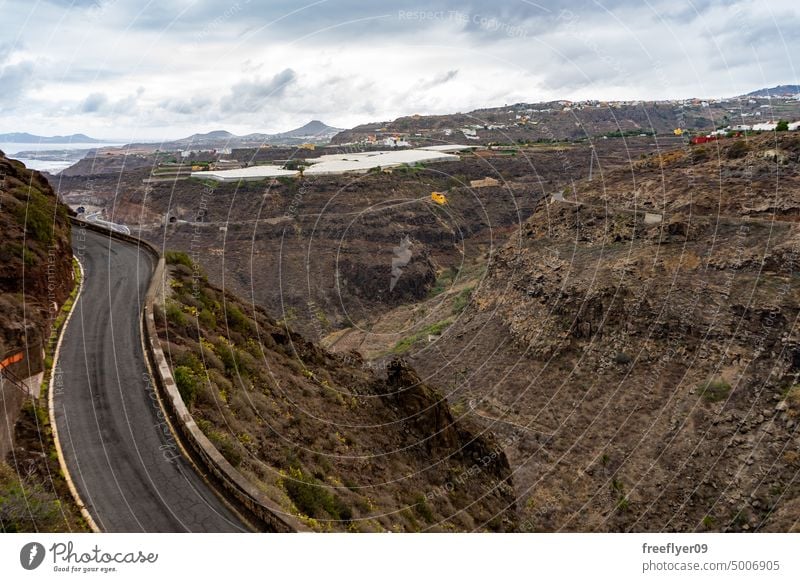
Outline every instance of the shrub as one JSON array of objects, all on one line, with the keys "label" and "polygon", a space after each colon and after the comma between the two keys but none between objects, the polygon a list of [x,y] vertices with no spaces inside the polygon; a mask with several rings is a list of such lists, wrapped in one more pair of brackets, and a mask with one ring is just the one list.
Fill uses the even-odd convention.
[{"label": "shrub", "polygon": [[452,311],[453,314],[456,315],[460,314],[466,307],[469,303],[472,293],[472,288],[468,288],[461,291],[455,298],[453,302]]},{"label": "shrub", "polygon": [[63,528],[64,524],[59,501],[46,488],[42,483],[31,478],[21,478],[17,475],[4,463],[0,462],[0,531],[5,533],[26,532],[58,531],[59,527]]},{"label": "shrub", "polygon": [[800,384],[794,384],[787,389],[785,395],[785,399],[788,406],[788,412],[792,417],[797,416],[800,411]]},{"label": "shrub", "polygon": [[284,164],[283,169],[295,171],[299,171],[301,174],[309,164],[305,160],[299,159],[293,159],[289,160]]},{"label": "shrub", "polygon": [[441,273],[437,278],[433,286],[430,290],[428,294],[429,297],[434,297],[440,294],[453,285],[460,272],[459,268],[455,267],[450,267]]},{"label": "shrub", "polygon": [[27,199],[26,203],[17,207],[15,211],[17,219],[21,225],[23,224],[28,234],[37,241],[49,244],[53,239],[54,217],[55,207],[48,197],[34,188],[30,187],[27,192]]},{"label": "shrub", "polygon": [[173,302],[169,302],[166,307],[166,317],[168,321],[174,325],[178,326],[183,327],[187,324],[186,316],[182,311],[179,305]]},{"label": "shrub", "polygon": [[209,436],[209,437],[212,442],[227,461],[236,468],[241,464],[242,460],[241,452],[235,443],[226,435],[224,435],[213,430]]},{"label": "shrub", "polygon": [[618,364],[623,365],[630,363],[632,360],[631,356],[623,352],[620,352],[615,355],[614,361]]},{"label": "shrub", "polygon": [[434,520],[434,516],[432,511],[427,503],[424,495],[420,494],[414,499],[414,508],[415,512],[427,522],[431,524]]},{"label": "shrub", "polygon": [[728,150],[727,157],[730,159],[738,159],[743,157],[747,154],[749,150],[749,146],[746,142],[742,140],[738,140],[731,145]]},{"label": "shrub", "polygon": [[213,312],[209,310],[204,308],[199,313],[198,317],[201,327],[208,331],[212,331],[216,329],[217,323],[216,317]]},{"label": "shrub", "polygon": [[239,360],[237,356],[237,350],[232,346],[224,342],[220,342],[215,345],[215,351],[219,357],[225,370],[229,374],[235,374],[240,367]]},{"label": "shrub", "polygon": [[776,131],[781,132],[787,131],[789,130],[789,126],[788,121],[784,120],[780,120],[776,125]]},{"label": "shrub", "polygon": [[232,328],[243,333],[249,333],[253,331],[250,319],[243,313],[239,307],[233,304],[228,304],[225,310],[227,323]]},{"label": "shrub", "polygon": [[710,156],[708,148],[703,146],[692,148],[691,153],[691,158],[693,164],[701,163],[708,160]]},{"label": "shrub", "polygon": [[325,517],[325,514],[336,520],[348,521],[352,520],[352,510],[338,496],[333,494],[310,475],[306,475],[300,468],[290,468],[289,475],[283,480],[284,488],[297,509],[304,514],[313,518]]},{"label": "shrub", "polygon": [[187,253],[180,251],[167,251],[164,256],[167,264],[174,265],[183,265],[192,269],[193,263],[191,259]]},{"label": "shrub", "polygon": [[26,266],[31,267],[37,264],[37,258],[35,254],[30,250],[26,247],[23,247],[23,259]]},{"label": "shrub", "polygon": [[430,335],[439,335],[445,331],[453,322],[452,318],[449,318],[430,325],[418,332],[401,340],[390,350],[395,353],[403,353],[407,351],[419,341],[426,338]]},{"label": "shrub", "polygon": [[193,404],[198,391],[198,379],[190,368],[186,366],[179,366],[175,368],[174,377],[180,394],[187,408],[190,408]]},{"label": "shrub", "polygon": [[182,366],[187,368],[194,374],[199,375],[204,373],[204,367],[197,355],[191,351],[186,351],[177,358],[177,362],[178,366]]},{"label": "shrub", "polygon": [[718,402],[726,399],[730,393],[731,387],[729,383],[722,379],[718,379],[707,382],[702,389],[701,395],[709,402]]}]

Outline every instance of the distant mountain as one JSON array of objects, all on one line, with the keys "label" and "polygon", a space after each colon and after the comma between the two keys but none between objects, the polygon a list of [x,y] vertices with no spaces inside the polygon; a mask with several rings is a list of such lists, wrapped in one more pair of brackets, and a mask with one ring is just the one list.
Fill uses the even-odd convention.
[{"label": "distant mountain", "polygon": [[41,143],[45,144],[60,143],[86,143],[88,144],[103,143],[103,140],[94,139],[83,134],[74,134],[67,136],[51,136],[53,137],[40,136],[27,133],[7,133],[5,134],[0,134],[0,142],[7,143]]},{"label": "distant mountain", "polygon": [[331,127],[318,120],[313,120],[302,127],[282,133],[276,134],[272,138],[304,138],[329,139],[341,131],[342,129]]},{"label": "distant mountain", "polygon": [[189,147],[200,147],[204,146],[211,147],[215,146],[220,147],[227,147],[232,140],[238,139],[238,136],[224,130],[218,130],[200,134],[194,134],[185,138],[162,144],[163,149],[167,149],[172,146],[179,145]]},{"label": "distant mountain", "polygon": [[774,87],[758,89],[745,95],[749,97],[760,97],[794,95],[800,93],[800,85],[779,85]]},{"label": "distant mountain", "polygon": [[262,145],[297,145],[307,142],[319,143],[328,141],[343,130],[329,126],[318,120],[314,120],[301,127],[285,132],[274,134],[256,133],[240,136],[236,135],[224,130],[218,130],[200,134],[194,134],[188,137],[160,144],[158,148],[163,150],[197,148],[223,148],[256,147]]},{"label": "distant mountain", "polygon": [[195,134],[187,139],[229,139],[236,136],[228,131],[222,130],[217,130],[202,134]]}]

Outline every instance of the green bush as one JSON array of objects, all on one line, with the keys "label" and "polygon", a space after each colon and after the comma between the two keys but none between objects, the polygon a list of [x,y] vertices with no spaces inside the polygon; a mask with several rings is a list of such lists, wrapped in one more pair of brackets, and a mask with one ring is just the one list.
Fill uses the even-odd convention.
[{"label": "green bush", "polygon": [[289,497],[300,512],[312,518],[323,518],[327,515],[336,520],[348,521],[352,520],[352,510],[338,496],[333,494],[310,475],[306,475],[300,468],[292,468],[289,475],[283,481],[284,487]]},{"label": "green bush", "polygon": [[708,382],[703,387],[701,393],[704,399],[710,402],[718,402],[726,399],[731,391],[731,387],[729,383],[722,379],[717,379]]},{"label": "green bush", "polygon": [[419,341],[428,337],[428,335],[439,335],[445,331],[454,321],[450,318],[432,324],[424,328],[420,331],[399,341],[391,350],[395,353],[402,353],[407,351],[415,344]]},{"label": "green bush", "polygon": [[749,150],[749,146],[746,142],[742,140],[738,140],[731,145],[728,150],[727,155],[728,159],[738,159],[743,157],[747,154]]},{"label": "green bush", "polygon": [[[249,367],[244,365],[242,361],[244,352],[235,347],[224,342],[220,342],[215,345],[215,350],[224,368],[227,375],[234,377],[237,373],[241,375],[248,375]],[[248,353],[248,363],[254,360]]]},{"label": "green bush", "polygon": [[631,356],[623,352],[618,352],[614,358],[615,363],[622,365],[629,364],[632,360]]},{"label": "green bush", "polygon": [[455,297],[452,308],[452,313],[456,315],[460,314],[466,307],[469,303],[472,293],[472,288],[468,288],[463,290]]},{"label": "green bush", "polygon": [[164,256],[167,264],[174,265],[183,265],[192,269],[193,263],[191,259],[187,253],[180,251],[167,251]]},{"label": "green bush", "polygon": [[217,324],[216,316],[210,310],[203,308],[199,313],[198,317],[200,324],[203,329],[208,331],[212,331],[216,328]]},{"label": "green bush", "polygon": [[710,158],[710,154],[708,148],[704,146],[701,146],[692,148],[690,152],[691,158],[692,163],[701,163],[706,161]]},{"label": "green bush", "polygon": [[209,438],[225,459],[235,467],[238,467],[242,461],[242,456],[239,449],[233,441],[227,436],[216,431],[212,431],[208,434]]},{"label": "green bush", "polygon": [[434,285],[431,289],[428,294],[429,297],[433,297],[438,295],[445,291],[448,288],[453,285],[460,272],[460,269],[456,267],[450,267],[441,273],[437,278]]},{"label": "green bush", "polygon": [[48,244],[52,242],[55,216],[55,209],[54,204],[50,199],[35,188],[29,187],[27,190],[27,199],[25,204],[17,207],[15,211],[16,217],[19,223],[24,225],[27,233],[35,240]]},{"label": "green bush", "polygon": [[64,524],[59,502],[40,482],[34,482],[29,478],[22,480],[4,464],[0,468],[0,532],[6,533],[27,532],[57,531],[59,527],[63,528]]},{"label": "green bush", "polygon": [[239,307],[233,304],[227,304],[225,310],[227,323],[232,328],[243,333],[251,333],[253,330],[251,320],[243,313]]},{"label": "green bush", "polygon": [[434,520],[434,516],[432,511],[427,503],[424,495],[420,494],[414,499],[414,508],[415,512],[427,522],[431,524]]},{"label": "green bush", "polygon": [[35,254],[27,247],[23,247],[23,260],[26,266],[31,267],[37,264],[37,258]]},{"label": "green bush", "polygon": [[789,130],[789,126],[788,121],[784,120],[780,120],[776,125],[776,131],[781,132],[787,131]]},{"label": "green bush", "polygon": [[174,372],[174,378],[180,394],[187,408],[190,408],[193,404],[198,391],[198,380],[191,368],[184,366],[177,366]]},{"label": "green bush", "polygon": [[191,351],[186,351],[177,358],[177,365],[188,368],[194,375],[203,375],[205,372],[203,365],[197,355]]},{"label": "green bush", "polygon": [[187,324],[187,320],[185,315],[178,304],[170,302],[166,307],[166,316],[168,321],[174,325],[178,326],[183,327]]}]

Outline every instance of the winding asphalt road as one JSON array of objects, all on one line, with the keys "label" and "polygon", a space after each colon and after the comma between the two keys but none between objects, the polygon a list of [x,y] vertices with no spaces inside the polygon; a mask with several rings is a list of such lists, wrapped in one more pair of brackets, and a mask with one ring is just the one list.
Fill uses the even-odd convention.
[{"label": "winding asphalt road", "polygon": [[218,532],[249,531],[216,496],[181,454],[163,419],[147,370],[141,341],[140,324],[144,296],[154,268],[153,257],[144,249],[80,227],[73,227],[73,249],[84,268],[84,287],[71,319],[65,331],[58,359],[60,378],[54,386],[54,406],[57,429],[68,470],[85,505],[100,529],[107,532]]}]

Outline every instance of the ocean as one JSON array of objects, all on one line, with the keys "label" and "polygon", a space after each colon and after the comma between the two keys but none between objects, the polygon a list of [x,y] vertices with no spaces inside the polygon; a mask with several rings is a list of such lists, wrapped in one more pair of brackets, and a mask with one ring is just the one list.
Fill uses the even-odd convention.
[{"label": "ocean", "polygon": [[[0,143],[0,151],[4,152],[6,156],[23,162],[28,168],[55,174],[72,165],[82,158],[85,151],[102,147],[110,147],[126,145],[124,143],[54,143],[50,144],[30,143]],[[20,152],[35,152],[39,153],[54,152],[48,159],[42,159],[16,156]]]}]

